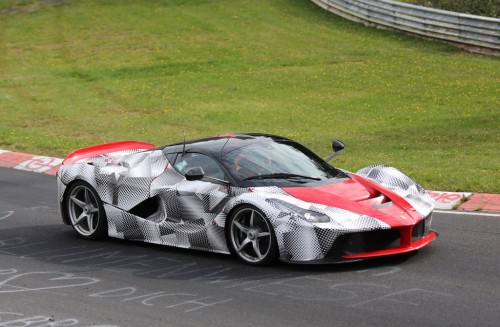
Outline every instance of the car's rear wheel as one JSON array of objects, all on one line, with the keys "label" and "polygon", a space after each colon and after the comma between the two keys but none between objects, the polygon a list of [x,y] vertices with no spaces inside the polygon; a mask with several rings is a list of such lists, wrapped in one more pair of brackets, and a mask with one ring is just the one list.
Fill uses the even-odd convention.
[{"label": "car's rear wheel", "polygon": [[252,265],[266,265],[276,261],[279,255],[276,237],[274,231],[270,222],[260,210],[253,206],[247,205],[239,207],[230,217],[226,229],[226,237],[228,246],[232,253],[246,263]]},{"label": "car's rear wheel", "polygon": [[78,235],[86,239],[101,239],[107,236],[107,222],[101,199],[91,185],[83,181],[77,181],[69,187],[65,201],[66,218],[67,216],[71,224]]}]

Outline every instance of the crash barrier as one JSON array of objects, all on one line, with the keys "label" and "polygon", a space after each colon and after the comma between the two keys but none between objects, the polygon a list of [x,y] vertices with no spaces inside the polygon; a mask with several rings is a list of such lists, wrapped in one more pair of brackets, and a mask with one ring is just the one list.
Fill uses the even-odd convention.
[{"label": "crash barrier", "polygon": [[370,26],[375,26],[381,28],[397,30],[416,35],[439,40],[465,49],[472,52],[495,55],[500,55],[500,19],[466,14],[436,9],[388,0],[310,0],[321,7],[344,18]]}]

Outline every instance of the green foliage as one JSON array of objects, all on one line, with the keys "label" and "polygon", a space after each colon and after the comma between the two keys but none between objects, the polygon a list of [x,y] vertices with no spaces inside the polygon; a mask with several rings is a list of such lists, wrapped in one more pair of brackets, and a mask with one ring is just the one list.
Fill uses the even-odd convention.
[{"label": "green foliage", "polygon": [[475,15],[485,16],[492,17],[500,17],[500,4],[499,0],[405,0],[401,2],[406,2],[429,7],[446,10]]},{"label": "green foliage", "polygon": [[130,139],[152,142],[159,145],[191,138],[234,132],[261,132],[279,134],[296,139],[325,158],[330,152],[330,140],[334,137],[344,141],[348,147],[333,163],[353,171],[370,164],[381,163],[396,166],[430,189],[500,192],[498,180],[500,170],[499,135],[500,75],[498,58],[469,54],[443,44],[362,26],[332,15],[307,0],[198,0],[112,1],[108,0],[26,1],[7,0],[0,3],[0,148],[62,157],[76,148],[98,143]]}]

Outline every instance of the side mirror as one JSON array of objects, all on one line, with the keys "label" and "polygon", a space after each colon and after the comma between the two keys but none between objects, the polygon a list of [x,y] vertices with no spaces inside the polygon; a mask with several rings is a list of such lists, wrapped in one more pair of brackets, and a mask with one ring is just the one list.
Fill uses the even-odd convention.
[{"label": "side mirror", "polygon": [[201,180],[204,176],[204,172],[202,168],[203,167],[191,167],[193,168],[189,168],[185,173],[185,176],[188,181],[192,181]]},{"label": "side mirror", "polygon": [[332,146],[334,153],[342,150],[346,147],[345,146],[340,140],[333,140],[332,142]]},{"label": "side mirror", "polygon": [[341,151],[345,148],[345,145],[339,140],[335,140],[333,141],[332,142],[332,147],[334,152],[329,156],[324,160],[327,162],[329,161],[334,157]]}]

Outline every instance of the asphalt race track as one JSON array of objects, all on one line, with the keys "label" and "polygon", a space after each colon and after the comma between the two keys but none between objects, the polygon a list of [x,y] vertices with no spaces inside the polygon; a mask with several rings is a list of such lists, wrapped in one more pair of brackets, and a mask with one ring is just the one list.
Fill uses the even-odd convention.
[{"label": "asphalt race track", "polygon": [[313,266],[282,264],[261,268],[249,267],[228,256],[111,239],[99,243],[79,239],[69,226],[63,225],[57,210],[56,180],[53,176],[0,168],[0,326],[266,326],[498,326],[500,319],[500,216],[490,215],[435,213],[432,227],[441,233],[436,242],[415,254],[346,265],[321,265]]}]

